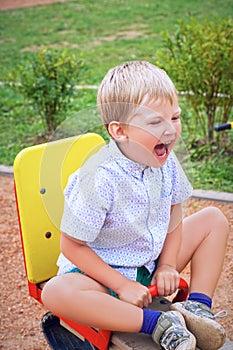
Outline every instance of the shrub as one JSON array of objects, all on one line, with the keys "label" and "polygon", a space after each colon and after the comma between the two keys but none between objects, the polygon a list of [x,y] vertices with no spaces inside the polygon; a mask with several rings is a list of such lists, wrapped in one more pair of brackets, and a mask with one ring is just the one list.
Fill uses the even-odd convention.
[{"label": "shrub", "polygon": [[233,89],[232,71],[233,63],[233,25],[232,20],[227,18],[223,19],[217,18],[213,21],[205,19],[203,23],[198,23],[197,19],[191,18],[188,24],[180,22],[176,34],[163,33],[164,44],[164,48],[158,52],[158,59],[157,64],[163,67],[169,74],[177,86],[178,90],[186,92],[186,97],[188,102],[194,110],[199,126],[202,130],[202,136],[212,143],[215,137],[214,130],[215,123],[225,123],[229,117],[232,109]]},{"label": "shrub", "polygon": [[82,59],[74,54],[69,54],[65,51],[49,50],[43,50],[34,55],[30,62],[19,66],[11,72],[9,76],[10,84],[12,87],[17,89],[24,97],[26,101],[30,101],[33,107],[42,119],[46,134],[50,135],[65,118],[65,112],[70,103],[75,90],[75,85],[78,81],[81,73],[84,69],[84,64]]}]

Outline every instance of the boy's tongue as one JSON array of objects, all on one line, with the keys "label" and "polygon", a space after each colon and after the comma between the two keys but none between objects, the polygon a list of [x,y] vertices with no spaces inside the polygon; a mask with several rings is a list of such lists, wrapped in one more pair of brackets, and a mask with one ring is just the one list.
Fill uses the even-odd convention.
[{"label": "boy's tongue", "polygon": [[161,156],[165,154],[166,150],[166,148],[164,144],[159,144],[155,146],[155,153],[159,156]]}]

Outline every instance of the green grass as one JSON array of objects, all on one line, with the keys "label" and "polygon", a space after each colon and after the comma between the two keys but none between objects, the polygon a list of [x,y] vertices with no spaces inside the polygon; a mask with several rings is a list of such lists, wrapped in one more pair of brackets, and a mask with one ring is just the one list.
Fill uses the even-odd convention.
[{"label": "green grass", "polygon": [[[184,99],[180,98],[180,103],[182,110],[182,133],[181,137],[186,149],[186,155],[190,161],[186,164],[182,164],[194,188],[206,190],[213,190],[218,191],[233,192],[233,183],[232,179],[233,169],[233,164],[232,159],[233,153],[232,149],[233,139],[233,132],[229,130],[227,132],[218,134],[217,139],[221,138],[212,145],[205,144],[202,139],[203,135],[201,134],[200,129],[193,123],[191,123],[191,118],[195,120],[195,113],[188,108]],[[196,147],[193,146],[194,143],[198,143]]]},{"label": "green grass", "polygon": [[35,51],[44,47],[63,47],[73,50],[82,52],[92,72],[89,82],[98,83],[105,73],[107,69],[123,60],[134,59],[154,59],[156,50],[161,44],[161,31],[167,30],[171,32],[176,29],[177,20],[181,19],[188,21],[190,16],[198,17],[201,21],[204,17],[228,16],[233,13],[231,0],[214,0],[210,1],[197,0],[193,1],[181,0],[169,0],[159,1],[152,0],[142,1],[136,0],[118,1],[114,0],[106,1],[92,1],[88,0],[70,1],[43,6],[0,12],[1,41],[0,46],[0,79],[5,80],[9,70],[22,60],[29,56]]},{"label": "green grass", "polygon": [[[156,58],[156,51],[162,46],[161,32],[167,30],[172,33],[176,30],[178,20],[188,21],[191,15],[202,21],[205,17],[213,18],[217,15],[221,17],[233,16],[232,0],[212,0],[207,1],[199,0],[192,1],[182,0],[166,0],[162,1],[150,0],[142,2],[138,0],[117,1],[113,0],[107,1],[101,0],[97,1],[83,0],[75,1],[67,0],[67,2],[29,8],[6,11],[0,11],[0,81],[6,82],[10,70],[30,58],[37,51],[43,48],[65,48],[69,51],[82,54],[89,72],[82,84],[94,84],[98,85],[109,68],[126,60],[143,59],[154,62]],[[20,95],[4,85],[0,87],[0,164],[11,165],[16,154],[24,147],[43,140],[43,126],[39,118],[29,105],[25,105]],[[233,192],[231,175],[233,171],[231,158],[225,156],[219,161],[218,153],[208,161],[195,162],[195,172],[194,187],[223,190]],[[87,90],[78,92],[72,103],[67,117],[74,116],[80,111],[94,108],[96,91]],[[85,117],[89,113],[83,113],[80,119],[81,129],[87,129]],[[184,139],[189,139],[189,132],[184,127]]]}]

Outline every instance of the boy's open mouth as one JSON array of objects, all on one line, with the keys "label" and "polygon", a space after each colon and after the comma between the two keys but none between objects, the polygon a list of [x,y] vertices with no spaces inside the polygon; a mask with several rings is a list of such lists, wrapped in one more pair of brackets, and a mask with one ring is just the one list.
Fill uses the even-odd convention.
[{"label": "boy's open mouth", "polygon": [[157,144],[154,148],[154,151],[157,157],[162,158],[166,157],[168,155],[168,151],[169,149],[170,143],[165,144],[163,143],[159,143],[161,144]]}]

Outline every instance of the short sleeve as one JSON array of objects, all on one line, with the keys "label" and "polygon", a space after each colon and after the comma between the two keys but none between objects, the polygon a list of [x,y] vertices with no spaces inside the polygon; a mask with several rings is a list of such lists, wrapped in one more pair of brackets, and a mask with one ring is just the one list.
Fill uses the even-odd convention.
[{"label": "short sleeve", "polygon": [[72,175],[71,175],[64,193],[65,197],[63,214],[61,222],[60,229],[68,235],[77,239],[87,242],[93,242],[97,237],[104,223],[108,211],[111,204],[111,187],[108,180],[107,182],[106,172],[100,169],[93,173],[89,173],[80,169]]},{"label": "short sleeve", "polygon": [[181,203],[186,200],[192,195],[192,191],[193,189],[191,184],[187,178],[174,152],[172,152],[172,153],[169,160],[168,165],[171,176],[172,186],[172,205],[176,204]]}]

